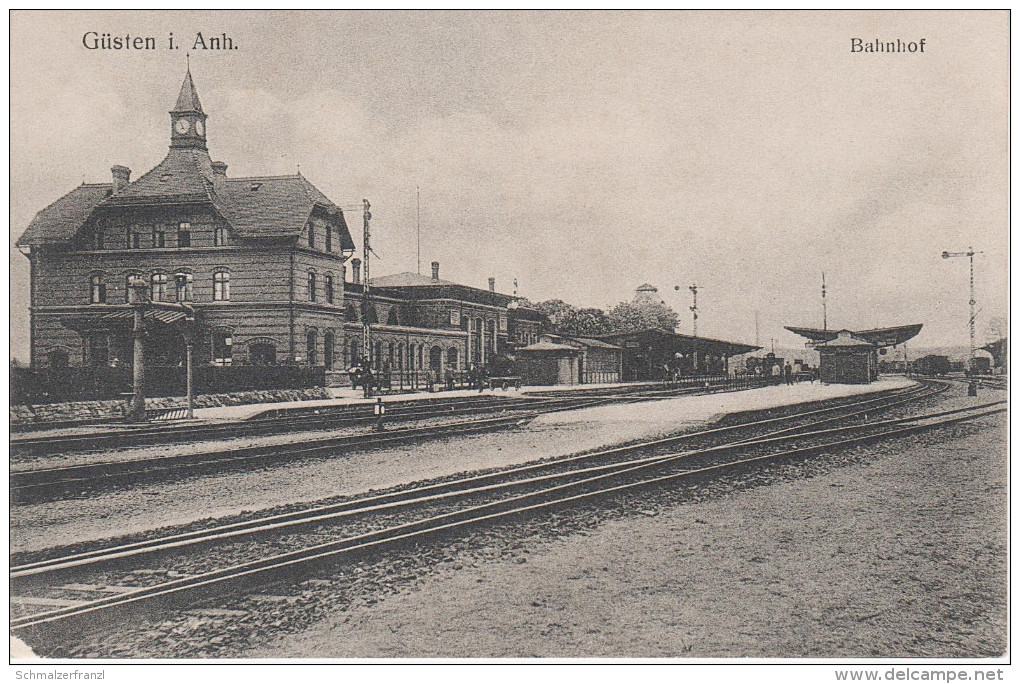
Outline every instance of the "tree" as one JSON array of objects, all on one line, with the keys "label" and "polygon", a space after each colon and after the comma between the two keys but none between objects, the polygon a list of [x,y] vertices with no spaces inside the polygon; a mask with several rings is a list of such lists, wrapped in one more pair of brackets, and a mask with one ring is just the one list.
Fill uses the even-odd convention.
[{"label": "tree", "polygon": [[561,321],[565,320],[572,316],[577,310],[575,307],[559,299],[553,299],[540,302],[534,307],[549,317],[551,323],[556,331],[559,332]]},{"label": "tree", "polygon": [[584,308],[582,309],[575,309],[566,313],[557,327],[558,331],[566,335],[589,336],[595,336],[612,332],[607,313],[599,308]]},{"label": "tree", "polygon": [[657,302],[638,303],[628,302],[621,302],[608,312],[608,324],[613,332],[623,332],[647,328],[658,328],[672,333],[675,329],[679,318],[677,313],[664,304]]}]

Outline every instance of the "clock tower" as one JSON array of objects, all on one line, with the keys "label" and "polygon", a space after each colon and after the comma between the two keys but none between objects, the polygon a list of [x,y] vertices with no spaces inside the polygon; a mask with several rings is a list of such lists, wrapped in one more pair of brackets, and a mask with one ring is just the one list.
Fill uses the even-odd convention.
[{"label": "clock tower", "polygon": [[170,111],[172,129],[171,134],[171,148],[189,148],[206,150],[206,133],[205,124],[207,117],[203,111],[189,69],[186,74],[179,96],[174,109]]}]

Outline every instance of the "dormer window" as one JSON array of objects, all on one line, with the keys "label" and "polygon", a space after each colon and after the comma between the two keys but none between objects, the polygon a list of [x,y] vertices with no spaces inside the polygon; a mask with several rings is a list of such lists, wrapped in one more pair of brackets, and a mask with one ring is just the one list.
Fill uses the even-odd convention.
[{"label": "dormer window", "polygon": [[327,223],[325,226],[325,252],[332,252],[332,234],[333,230],[331,225]]},{"label": "dormer window", "polygon": [[315,223],[310,221],[308,224],[308,243],[309,247],[314,248],[315,246]]}]

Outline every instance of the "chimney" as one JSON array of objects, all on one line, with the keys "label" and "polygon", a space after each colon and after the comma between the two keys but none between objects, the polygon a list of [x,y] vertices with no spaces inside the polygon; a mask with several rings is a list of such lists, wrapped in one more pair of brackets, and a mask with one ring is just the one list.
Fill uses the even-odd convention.
[{"label": "chimney", "polygon": [[436,261],[431,262],[432,274],[432,282],[437,283],[439,282],[439,263],[440,262]]},{"label": "chimney", "polygon": [[358,284],[361,282],[361,265],[362,261],[356,258],[351,260],[352,272],[353,283]]},{"label": "chimney", "polygon": [[215,161],[212,164],[212,168],[214,175],[226,177],[228,165],[225,162]]},{"label": "chimney", "polygon": [[111,169],[113,181],[113,193],[116,194],[129,184],[131,171],[129,168],[115,164]]},{"label": "chimney", "polygon": [[495,278],[493,277],[489,277],[488,280],[488,287],[489,291],[494,292],[495,292]]}]

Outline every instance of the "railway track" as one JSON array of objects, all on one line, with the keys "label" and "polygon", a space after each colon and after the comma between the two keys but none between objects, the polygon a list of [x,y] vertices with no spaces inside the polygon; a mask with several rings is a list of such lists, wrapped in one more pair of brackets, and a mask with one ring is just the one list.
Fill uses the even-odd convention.
[{"label": "railway track", "polygon": [[[372,424],[375,420],[372,403],[284,409],[270,409],[248,420],[217,424],[130,427],[72,435],[15,438],[10,441],[10,454],[15,455],[47,455],[97,451],[154,445],[282,434],[292,432],[326,430]],[[596,401],[614,403],[654,399],[698,393],[739,390],[749,387],[741,382],[703,386],[665,389],[649,386],[606,388],[596,391],[579,391],[527,394],[513,397],[485,395],[447,399],[413,399],[386,403],[388,422],[404,422],[456,415],[468,415],[498,411],[541,409],[569,410]]]},{"label": "railway track", "polygon": [[[177,535],[20,564],[11,568],[12,602],[23,614],[13,616],[12,628],[20,632],[68,632],[103,623],[124,611],[170,604],[179,607],[210,596],[275,581],[290,580],[324,563],[477,525],[686,478],[700,478],[761,464],[912,433],[1005,411],[1005,401],[946,411],[881,420],[864,419],[882,410],[934,395],[933,387],[917,391],[857,402],[853,405],[807,411],[790,416],[723,427],[443,482]],[[101,598],[82,599],[91,592],[107,593]],[[674,450],[685,441],[690,449]]]},{"label": "railway track", "polygon": [[[678,395],[678,390],[658,390],[651,393],[644,391],[637,395],[605,396],[550,400],[538,405],[528,404],[526,410],[505,407],[510,415],[454,422],[442,425],[391,430],[381,433],[367,433],[321,438],[283,445],[233,447],[198,453],[97,461],[57,467],[13,469],[9,477],[12,501],[16,503],[40,502],[67,495],[91,492],[104,487],[122,486],[141,481],[148,483],[184,474],[193,475],[219,471],[229,468],[301,459],[332,456],[341,451],[378,447],[419,440],[464,435],[517,427],[543,413],[591,407],[613,403],[645,401]],[[728,390],[718,387],[706,389],[700,388],[681,390],[683,394],[701,393]]]}]

